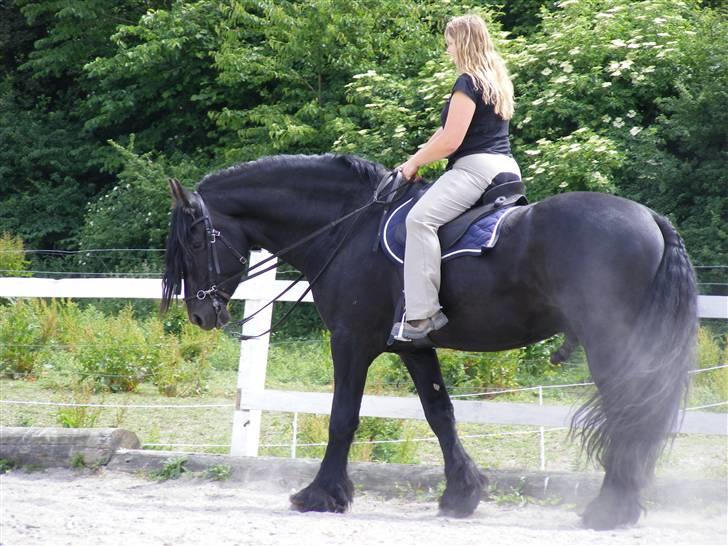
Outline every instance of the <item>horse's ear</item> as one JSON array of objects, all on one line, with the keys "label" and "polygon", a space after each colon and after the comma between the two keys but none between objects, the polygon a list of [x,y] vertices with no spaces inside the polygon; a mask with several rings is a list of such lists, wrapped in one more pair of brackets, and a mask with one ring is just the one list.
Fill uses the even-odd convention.
[{"label": "horse's ear", "polygon": [[178,180],[174,179],[169,179],[169,183],[171,192],[174,199],[177,204],[185,209],[191,209],[191,196],[189,191],[184,188]]}]

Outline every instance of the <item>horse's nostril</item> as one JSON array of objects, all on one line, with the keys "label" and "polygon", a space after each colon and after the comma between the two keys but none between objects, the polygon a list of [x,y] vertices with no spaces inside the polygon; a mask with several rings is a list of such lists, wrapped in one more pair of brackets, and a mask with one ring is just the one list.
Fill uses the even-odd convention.
[{"label": "horse's nostril", "polygon": [[191,316],[191,321],[196,325],[201,327],[203,322],[201,317],[198,315],[193,313]]}]

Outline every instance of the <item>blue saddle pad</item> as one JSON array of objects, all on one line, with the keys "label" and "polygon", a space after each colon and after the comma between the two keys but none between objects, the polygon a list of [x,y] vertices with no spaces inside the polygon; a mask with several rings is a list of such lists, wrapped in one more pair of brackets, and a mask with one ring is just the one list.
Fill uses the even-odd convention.
[{"label": "blue saddle pad", "polygon": [[[507,215],[518,207],[511,207],[497,210],[472,224],[463,235],[449,248],[442,250],[442,262],[462,256],[478,256],[483,254],[486,250],[495,246],[498,238],[498,232],[503,220]],[[386,220],[381,239],[381,247],[386,256],[399,265],[404,264],[404,252],[406,235],[405,218],[416,201],[413,199],[409,199],[393,211]]]}]

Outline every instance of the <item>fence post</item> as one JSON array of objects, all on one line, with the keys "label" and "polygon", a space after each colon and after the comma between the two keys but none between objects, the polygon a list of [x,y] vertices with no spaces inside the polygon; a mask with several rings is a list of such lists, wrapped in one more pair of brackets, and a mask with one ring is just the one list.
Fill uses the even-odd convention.
[{"label": "fence post", "polygon": [[[545,471],[546,462],[545,457],[545,430],[543,426],[539,426],[540,448],[540,470]],[[543,406],[543,389],[540,384],[538,387],[538,392],[539,406]]]},{"label": "fence post", "polygon": [[[264,391],[269,343],[269,333],[261,337],[241,342],[240,356],[237,383],[237,397],[233,420],[233,425],[231,441],[231,455],[258,456],[259,440],[262,414],[261,410],[240,410],[241,402],[247,394]],[[244,335],[254,335],[267,330],[271,326],[272,310],[272,305],[241,327]],[[245,305],[244,317],[248,317],[268,303],[264,300],[253,300],[247,299]],[[250,254],[250,267],[260,262],[271,255],[266,251],[255,251]],[[258,277],[260,283],[267,283],[275,280],[276,267]]]},{"label": "fence post", "polygon": [[291,458],[295,459],[297,455],[297,446],[298,424],[298,413],[294,411],[293,415],[292,430],[291,457]]}]

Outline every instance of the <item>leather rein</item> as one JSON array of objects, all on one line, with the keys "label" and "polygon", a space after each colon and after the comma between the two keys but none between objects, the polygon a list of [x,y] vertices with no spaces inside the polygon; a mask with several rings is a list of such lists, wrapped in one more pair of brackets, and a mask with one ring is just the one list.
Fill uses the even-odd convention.
[{"label": "leather rein", "polygon": [[[386,174],[381,178],[370,199],[363,205],[328,224],[250,267],[238,283],[243,283],[277,267],[278,261],[262,269],[258,269],[265,264],[280,257],[339,225],[350,218],[356,218],[334,249],[320,270],[310,282],[308,287],[289,310],[273,325],[266,331],[256,335],[237,335],[241,341],[260,337],[272,331],[285,321],[294,309],[298,306],[330,264],[350,235],[360,216],[365,210],[376,204],[389,204],[402,186],[402,175],[398,169]],[[204,223],[206,235],[208,289],[199,289],[193,296],[184,297],[185,302],[194,299],[201,301],[210,298],[217,316],[233,295],[219,287],[237,276],[239,272],[220,280],[221,272],[217,243],[219,241],[223,243],[243,267],[247,266],[248,261],[227,239],[222,232],[214,228],[208,209],[202,197],[198,192],[193,192],[200,205],[202,216],[193,220],[192,225]],[[306,276],[302,273],[270,301],[254,313],[234,324],[241,326],[251,320],[260,312],[275,302]],[[384,193],[384,189],[391,184],[391,188]],[[259,270],[252,274],[255,269]]]}]

